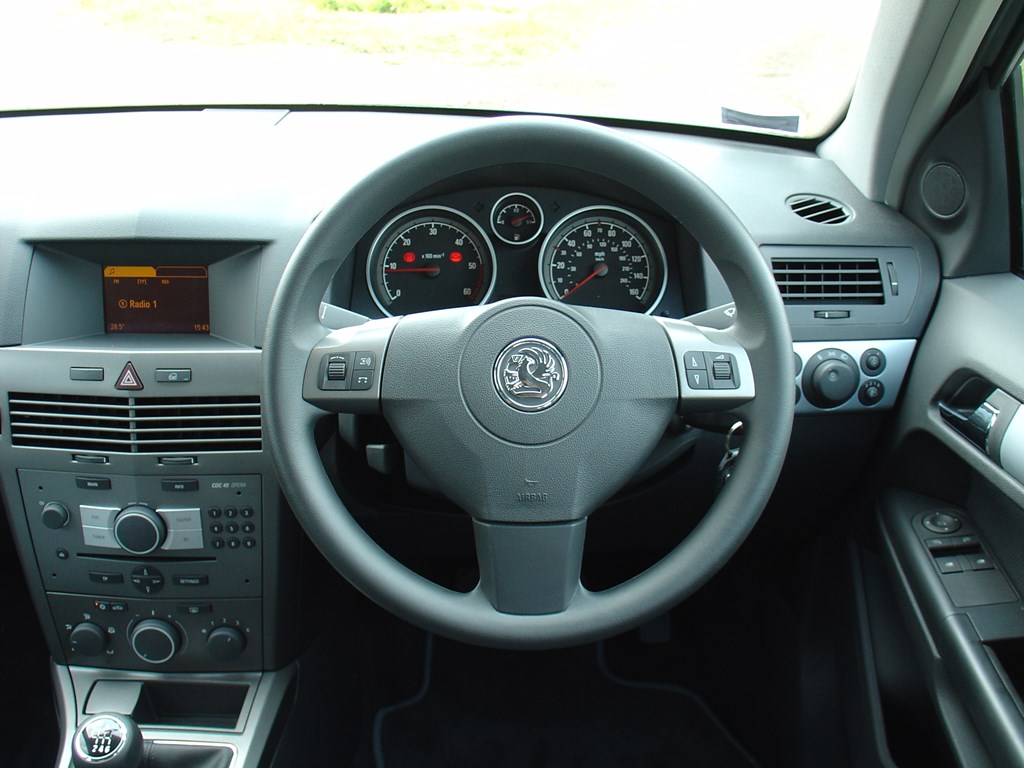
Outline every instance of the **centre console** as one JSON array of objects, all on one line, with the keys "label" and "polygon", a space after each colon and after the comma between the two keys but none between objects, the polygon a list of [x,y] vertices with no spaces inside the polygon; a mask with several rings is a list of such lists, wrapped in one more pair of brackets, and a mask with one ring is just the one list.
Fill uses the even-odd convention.
[{"label": "centre console", "polygon": [[299,534],[278,487],[262,435],[261,354],[254,335],[260,248],[244,243],[76,242],[37,244],[32,253],[21,342],[0,347],[0,489],[31,597],[53,659],[53,676],[63,728],[61,767],[70,763],[74,730],[91,716],[112,711],[136,719],[148,745],[204,746],[234,766],[256,765],[295,678]]}]

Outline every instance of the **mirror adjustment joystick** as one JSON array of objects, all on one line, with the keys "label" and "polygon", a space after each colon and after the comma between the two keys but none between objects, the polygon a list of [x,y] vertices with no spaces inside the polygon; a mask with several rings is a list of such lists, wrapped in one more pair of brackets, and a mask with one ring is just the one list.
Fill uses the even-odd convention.
[{"label": "mirror adjustment joystick", "polygon": [[75,768],[90,768],[100,766],[104,768],[136,768],[140,765],[143,751],[143,737],[136,723],[129,716],[108,713],[91,716],[80,725],[74,734],[72,748],[72,761]]}]

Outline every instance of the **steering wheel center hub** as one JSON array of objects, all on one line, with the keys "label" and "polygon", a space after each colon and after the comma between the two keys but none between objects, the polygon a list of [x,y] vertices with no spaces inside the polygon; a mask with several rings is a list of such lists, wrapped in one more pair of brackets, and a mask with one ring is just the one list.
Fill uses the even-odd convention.
[{"label": "steering wheel center hub", "polygon": [[527,337],[510,343],[496,359],[494,367],[494,383],[499,396],[511,407],[517,410],[533,412],[545,410],[555,404],[564,392],[568,382],[568,367],[565,358],[554,345],[543,339]]},{"label": "steering wheel center hub", "polygon": [[469,411],[481,426],[496,437],[520,445],[540,445],[558,440],[575,430],[597,405],[602,386],[601,357],[588,331],[562,308],[519,302],[496,310],[484,319],[469,338],[462,356],[459,373],[461,391]]}]

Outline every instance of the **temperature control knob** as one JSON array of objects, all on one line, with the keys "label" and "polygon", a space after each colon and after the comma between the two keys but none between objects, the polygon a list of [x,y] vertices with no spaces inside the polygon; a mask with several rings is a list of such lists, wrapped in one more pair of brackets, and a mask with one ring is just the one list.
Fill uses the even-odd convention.
[{"label": "temperature control knob", "polygon": [[848,354],[841,350],[831,349],[820,352],[810,359],[804,375],[804,393],[811,403],[821,408],[832,408],[845,403],[857,390],[859,382],[859,370]]},{"label": "temperature control knob", "polygon": [[131,630],[129,638],[132,649],[140,659],[152,664],[161,664],[170,660],[178,651],[180,638],[177,628],[168,622],[156,619],[147,619],[140,622]]},{"label": "temperature control knob", "polygon": [[152,553],[162,545],[166,537],[166,526],[162,517],[152,509],[146,506],[137,504],[125,507],[118,513],[113,525],[114,538],[120,547],[131,554],[144,555]]},{"label": "temperature control knob", "polygon": [[213,656],[220,661],[231,661],[237,659],[244,650],[246,643],[244,634],[233,627],[218,627],[209,634],[207,641],[208,649]]},{"label": "temperature control knob", "polygon": [[103,654],[107,645],[107,633],[99,626],[91,622],[84,622],[75,626],[71,631],[69,641],[72,654],[84,656],[97,656]]}]

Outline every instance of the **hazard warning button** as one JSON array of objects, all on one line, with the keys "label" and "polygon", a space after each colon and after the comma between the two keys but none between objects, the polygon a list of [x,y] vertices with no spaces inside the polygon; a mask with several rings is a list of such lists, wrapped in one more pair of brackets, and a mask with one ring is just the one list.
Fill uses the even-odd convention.
[{"label": "hazard warning button", "polygon": [[131,390],[138,391],[144,388],[143,384],[133,364],[129,361],[125,366],[118,378],[115,387],[120,390]]}]

